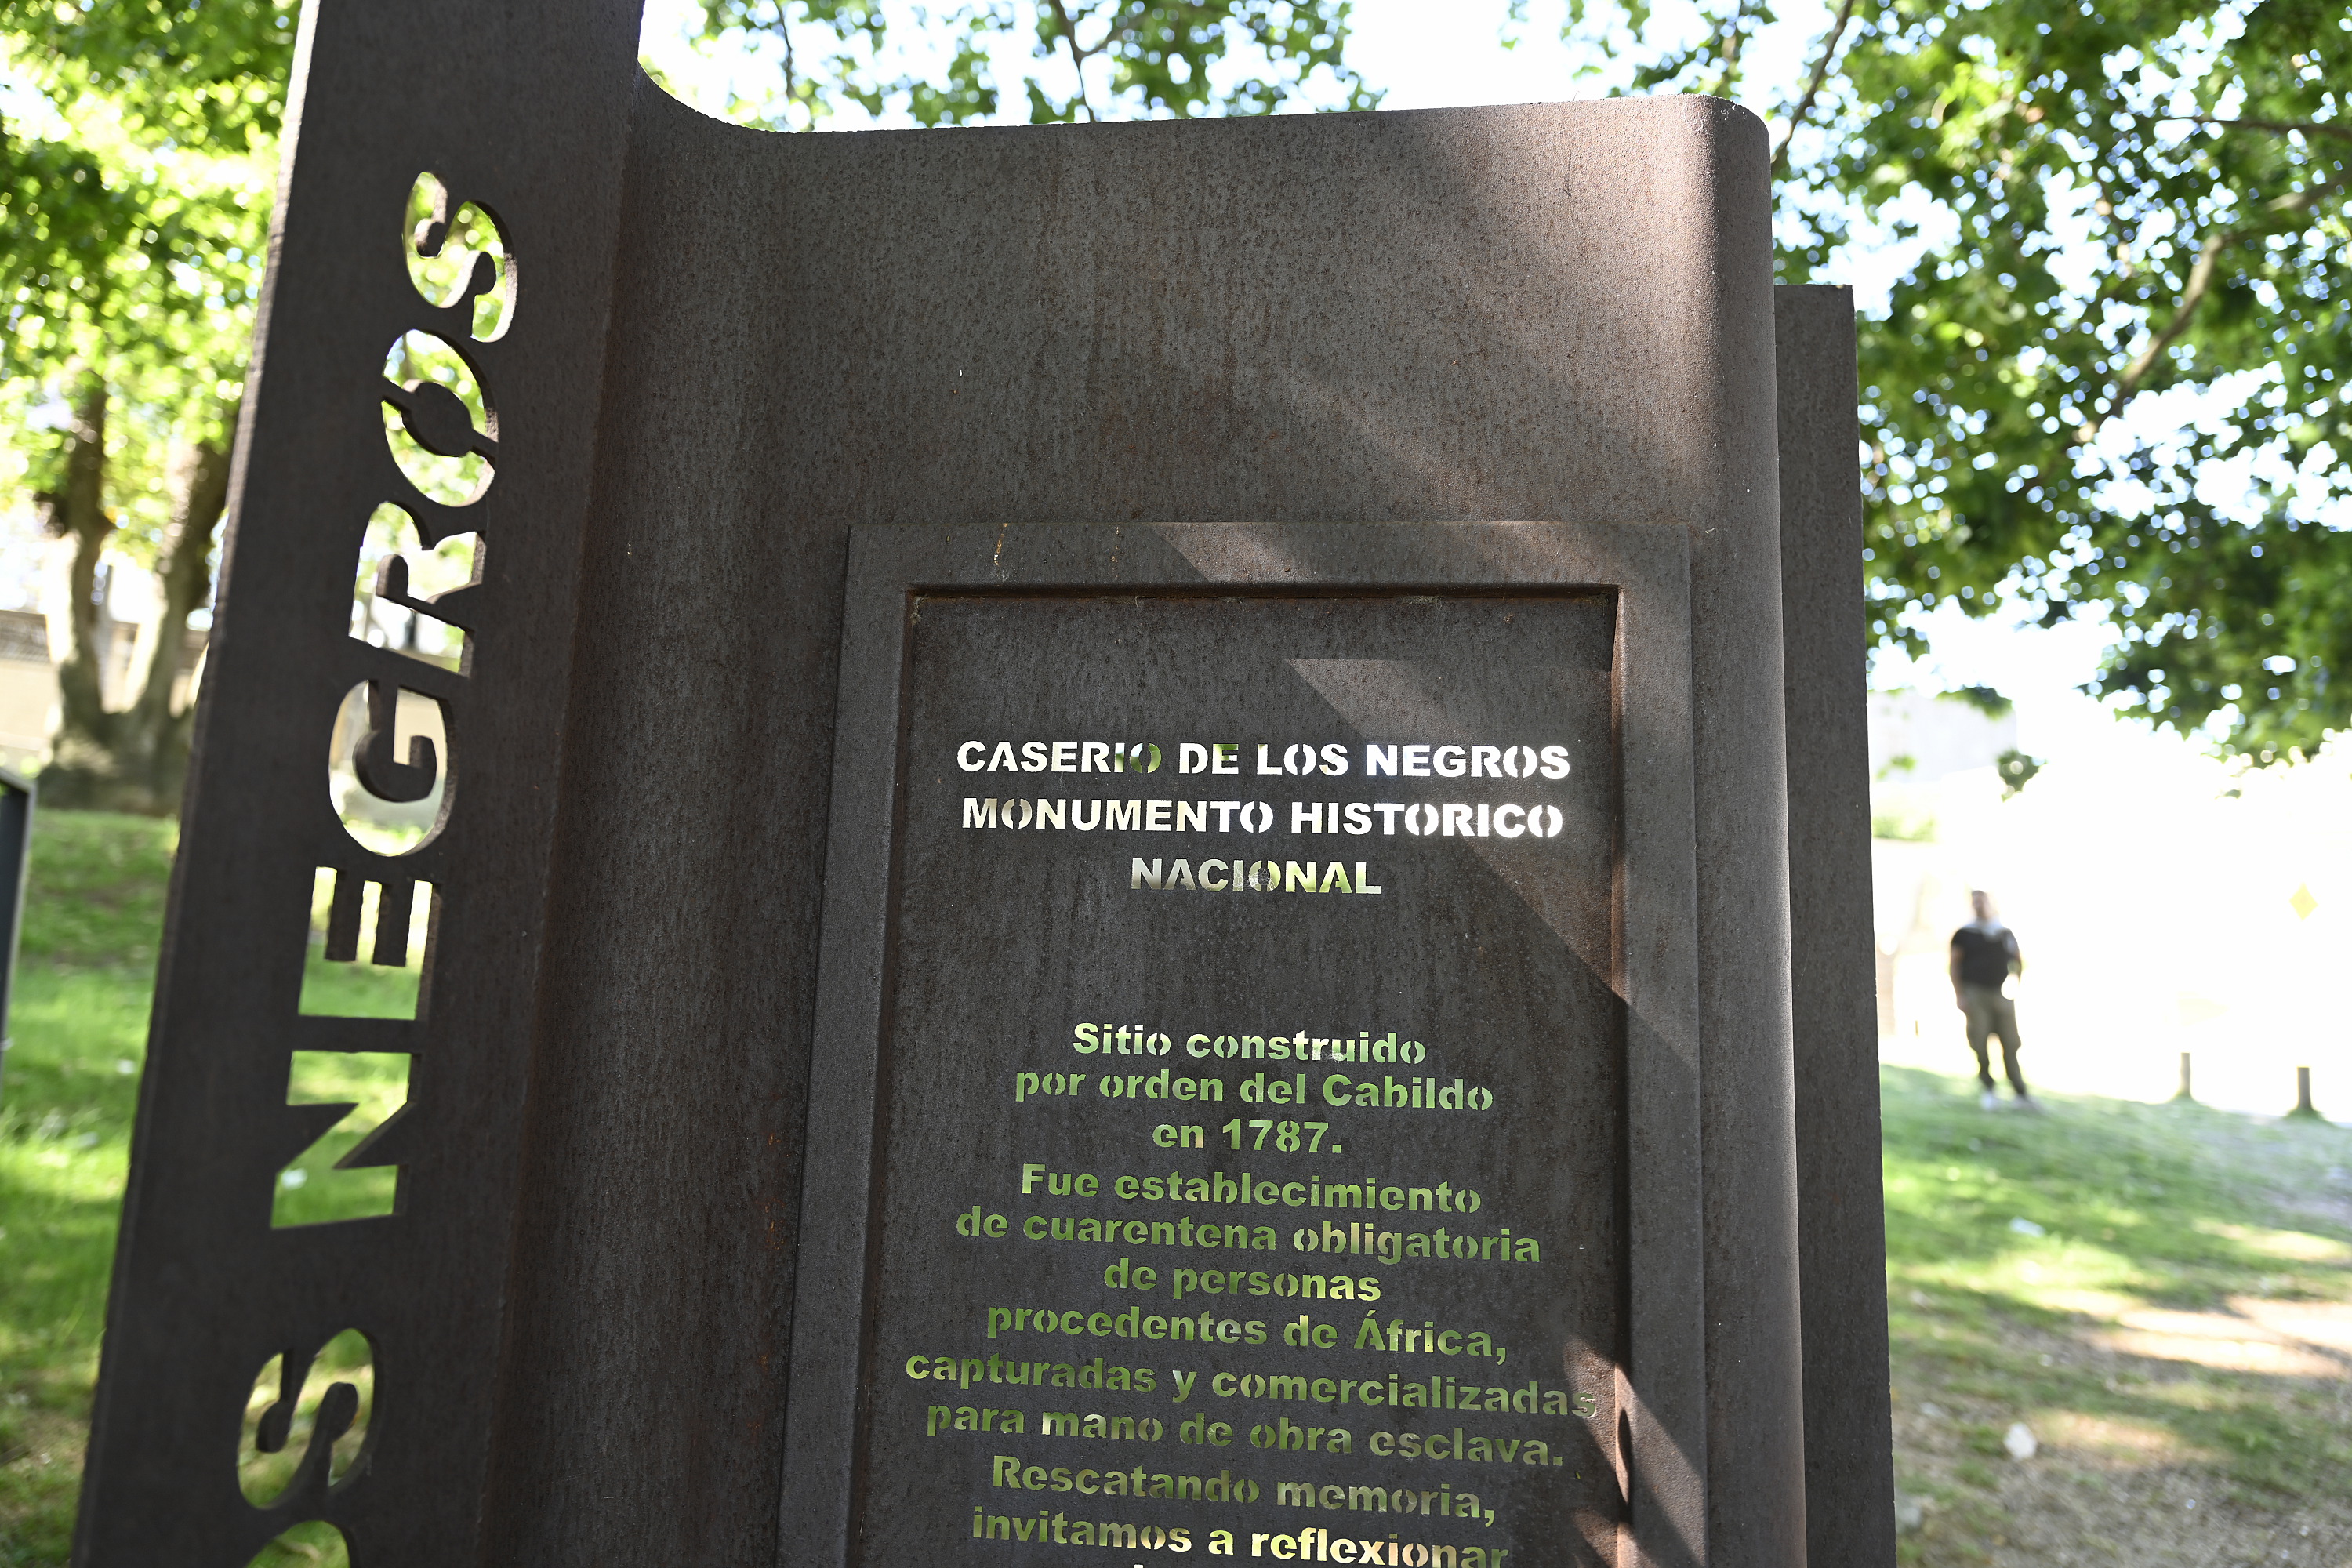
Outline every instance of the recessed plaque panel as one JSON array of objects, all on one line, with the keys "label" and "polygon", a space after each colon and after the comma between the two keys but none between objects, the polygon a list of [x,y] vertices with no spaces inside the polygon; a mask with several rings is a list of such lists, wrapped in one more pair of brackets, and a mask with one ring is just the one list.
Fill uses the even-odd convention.
[{"label": "recessed plaque panel", "polygon": [[[1660,609],[1620,582],[1514,583],[1488,560],[1486,583],[1087,583],[906,582],[854,562],[845,705],[895,731],[853,743],[837,773],[825,1013],[841,1054],[814,1112],[843,1162],[809,1196],[836,1224],[838,1276],[812,1279],[801,1300],[864,1303],[848,1377],[827,1366],[853,1415],[794,1446],[837,1470],[854,1561],[1143,1561],[1192,1556],[1475,1567],[1614,1562],[1643,1491],[1630,1475],[1642,1199],[1632,1152],[1658,1131],[1624,949],[1630,837],[1653,839],[1656,779],[1628,793],[1628,649],[1680,646],[1628,627]],[[1169,575],[1164,548],[1118,561],[1018,567],[1048,577]]]},{"label": "recessed plaque panel", "polygon": [[866,1560],[938,1561],[951,1540],[981,1562],[1048,1547],[1316,1557],[1325,1532],[1418,1563],[1578,1562],[1615,1532],[1614,1373],[1621,1336],[1622,1025],[1610,984],[1617,772],[1612,738],[1613,595],[1547,597],[918,597],[911,609],[901,839],[887,1025],[875,1351],[867,1373]]}]

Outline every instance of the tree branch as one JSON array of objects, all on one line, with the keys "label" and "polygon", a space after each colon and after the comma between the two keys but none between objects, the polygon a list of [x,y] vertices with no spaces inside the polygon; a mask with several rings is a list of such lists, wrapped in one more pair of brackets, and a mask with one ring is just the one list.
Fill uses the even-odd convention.
[{"label": "tree branch", "polygon": [[2221,231],[2207,237],[2191,269],[2179,306],[2171,318],[2117,378],[2116,388],[2101,423],[2111,418],[2137,391],[2168,349],[2185,332],[2210,289],[2221,253],[2239,237],[2235,231]]},{"label": "tree branch", "polygon": [[[2217,232],[2207,237],[2192,268],[2175,313],[2117,379],[2105,412],[2078,429],[2077,445],[2088,446],[2106,422],[2110,422],[2137,391],[2172,344],[2187,331],[2212,284],[2220,256],[2231,246],[2265,229],[2266,224]],[[2344,188],[2345,177],[2339,176],[2263,204],[2263,212],[2284,217],[2306,211],[2321,199]]]},{"label": "tree branch", "polygon": [[[1073,60],[1074,73],[1077,79],[1077,100],[1084,109],[1090,122],[1097,121],[1097,117],[1091,105],[1084,76],[1084,61],[1091,55],[1098,52],[1102,45],[1092,50],[1081,48],[1074,25],[1062,0],[1049,0],[1050,9],[1066,43]],[[1109,35],[1106,34],[1106,46]]]},{"label": "tree branch", "polygon": [[2283,122],[2202,116],[2161,115],[2155,118],[2159,121],[2187,122],[2209,125],[2228,129],[2248,129],[2283,134],[2299,132],[2352,140],[2352,126],[2325,122]]},{"label": "tree branch", "polygon": [[2168,322],[2119,375],[2104,408],[2076,426],[2073,438],[2074,446],[2090,447],[2105,424],[2113,420],[2137,392],[2168,349],[2186,331],[2210,289],[2220,254],[2241,237],[2238,231],[2225,230],[2208,236],[2192,268],[2179,304]]},{"label": "tree branch", "polygon": [[[782,40],[784,48],[783,72],[787,96],[786,115],[797,96],[795,53],[786,9],[787,0],[775,0],[776,9],[775,29]],[[807,130],[814,131],[816,120],[814,104],[809,106]]]},{"label": "tree branch", "polygon": [[1776,179],[1784,174],[1791,143],[1796,133],[1811,112],[1831,70],[1843,34],[1850,24],[1856,0],[1843,0],[1831,27],[1823,37],[1821,51],[1803,95],[1789,113],[1787,129],[1773,153],[1769,165],[1772,177]]},{"label": "tree branch", "polygon": [[2346,184],[2346,176],[2340,175],[2334,179],[2323,181],[2265,204],[2264,211],[2282,216],[2289,216],[2306,211],[2319,200],[2340,192]]}]

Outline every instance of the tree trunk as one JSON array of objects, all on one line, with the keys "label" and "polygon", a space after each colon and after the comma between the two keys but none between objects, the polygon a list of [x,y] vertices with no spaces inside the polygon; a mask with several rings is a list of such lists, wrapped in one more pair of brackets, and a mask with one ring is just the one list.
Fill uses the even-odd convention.
[{"label": "tree trunk", "polygon": [[[107,630],[94,598],[98,559],[111,527],[98,502],[103,489],[103,386],[85,404],[97,410],[94,442],[78,428],[68,473],[87,446],[101,455],[89,464],[92,523],[76,527],[77,512],[61,512],[52,528],[77,540],[72,574],[72,654],[60,669],[60,721],[50,763],[41,777],[44,804],[163,816],[177,811],[186,770],[194,700],[175,709],[173,691],[184,667],[187,617],[204,603],[211,585],[213,538],[226,506],[230,462],[228,441],[185,443],[175,453],[166,479],[173,511],[154,565],[161,611],[134,699],[126,710],[108,712],[103,704],[101,630]],[[63,496],[72,502],[73,479]]]},{"label": "tree trunk", "polygon": [[85,797],[84,776],[109,773],[115,730],[103,701],[104,649],[100,635],[105,624],[98,596],[98,573],[106,542],[115,525],[104,508],[106,430],[110,392],[102,376],[88,372],[75,389],[71,419],[65,431],[66,454],[60,488],[42,497],[49,533],[74,542],[66,610],[69,640],[68,655],[58,666],[59,721],[42,782],[45,804],[80,805],[99,804]]},{"label": "tree trunk", "polygon": [[[212,584],[214,536],[226,506],[231,459],[228,437],[217,441],[186,443],[175,456],[169,479],[173,517],[155,569],[163,610],[140,693],[129,714],[120,751],[125,771],[135,770],[159,814],[176,812],[184,787],[193,721],[194,690],[192,686],[185,704],[173,708],[173,690],[185,667],[188,619],[206,600]],[[234,416],[223,421],[224,429],[234,430]]]}]

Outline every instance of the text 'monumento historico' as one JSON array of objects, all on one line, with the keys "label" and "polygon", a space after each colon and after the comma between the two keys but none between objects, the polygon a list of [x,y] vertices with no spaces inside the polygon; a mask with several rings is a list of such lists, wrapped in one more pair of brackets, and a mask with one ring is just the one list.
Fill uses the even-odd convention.
[{"label": "text 'monumento historico'", "polygon": [[[244,1568],[290,1531],[332,1530],[356,1565],[1377,1563],[1400,1568],[1892,1563],[1852,320],[1843,289],[1773,287],[1766,139],[1744,110],[1703,98],[1231,121],[782,137],[698,117],[638,71],[634,5],[317,0],[306,28],[112,1295],[76,1562]],[[352,582],[453,631],[453,660],[354,632]],[[399,1098],[362,1107],[305,1091],[321,1063],[399,1062]],[[348,1216],[289,1201],[313,1169],[381,1200]],[[351,790],[418,814],[405,837],[350,828]],[[402,1006],[350,1005],[374,971],[415,976]],[[472,580],[433,596],[415,585],[463,547]]]}]

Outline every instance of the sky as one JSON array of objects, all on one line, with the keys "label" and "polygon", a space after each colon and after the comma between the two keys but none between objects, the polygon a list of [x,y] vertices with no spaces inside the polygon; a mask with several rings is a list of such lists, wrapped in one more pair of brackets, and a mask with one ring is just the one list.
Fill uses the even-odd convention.
[{"label": "sky", "polygon": [[[1561,0],[1525,0],[1525,21],[1514,21],[1508,0],[1356,0],[1345,58],[1382,97],[1381,108],[1397,110],[1559,100],[1601,96],[1613,76],[1580,77],[1580,68],[1600,63],[1560,38],[1566,8]],[[698,56],[685,40],[700,28],[700,0],[647,0],[642,47],[683,98],[718,114],[730,87],[745,95],[764,89],[777,68],[775,56]],[[1754,81],[1773,96],[1750,105],[1768,116],[1802,74],[1809,47],[1827,25],[1828,10],[1810,0],[1799,0],[1751,43],[1746,54]],[[1662,0],[1655,7],[1657,38],[1696,28],[1697,12],[1685,0]],[[902,115],[871,121],[856,110],[835,123],[842,129],[908,124]],[[1028,40],[1017,40],[1001,58],[1000,79],[1023,67]],[[1332,94],[1311,94],[1297,112],[1335,102]],[[1025,110],[1015,107],[1007,119],[1025,121]]]}]

